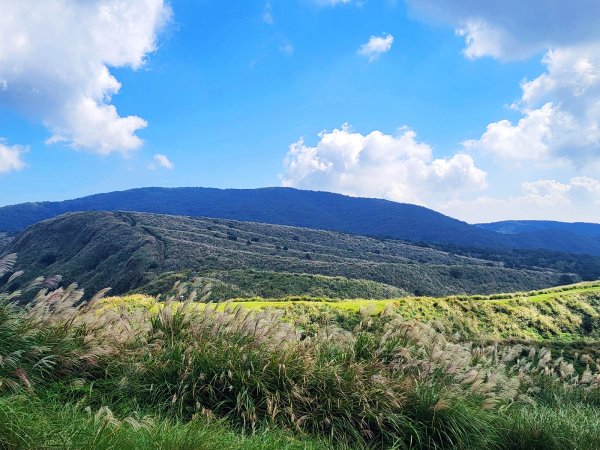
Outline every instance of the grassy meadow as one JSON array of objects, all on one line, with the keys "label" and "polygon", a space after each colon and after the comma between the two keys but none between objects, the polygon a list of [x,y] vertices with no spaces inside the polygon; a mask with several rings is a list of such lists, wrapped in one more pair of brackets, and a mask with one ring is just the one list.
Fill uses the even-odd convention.
[{"label": "grassy meadow", "polygon": [[519,449],[570,449],[593,450],[600,448],[600,356],[597,352],[600,284],[589,284],[513,295],[382,300],[334,300],[299,298],[275,302],[261,299],[206,305],[189,298],[182,302],[139,295],[102,298],[103,293],[84,302],[76,285],[58,289],[52,279],[38,279],[25,289],[37,293],[31,302],[18,304],[21,293],[11,290],[13,260],[0,259],[0,278],[8,282],[0,291],[0,449],[79,448],[120,449]]}]

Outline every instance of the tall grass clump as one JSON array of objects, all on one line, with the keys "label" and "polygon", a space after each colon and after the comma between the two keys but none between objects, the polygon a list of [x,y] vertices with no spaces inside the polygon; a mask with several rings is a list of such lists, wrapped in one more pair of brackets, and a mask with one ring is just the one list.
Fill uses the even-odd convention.
[{"label": "tall grass clump", "polygon": [[252,313],[239,308],[223,311],[208,308],[192,310],[184,308],[174,310],[167,304],[156,316],[150,318],[145,342],[134,350],[136,356],[110,360],[107,369],[125,392],[137,392],[137,400],[142,406],[163,405],[165,411],[187,419],[198,417],[227,417],[243,429],[252,430],[262,426],[273,426],[326,437],[336,442],[353,443],[364,441],[388,442],[405,433],[410,425],[402,412],[407,388],[405,379],[395,377],[385,378],[386,365],[377,359],[357,360],[351,336],[338,330],[325,330],[313,338],[302,340],[290,325],[280,321],[278,315],[268,312]]}]

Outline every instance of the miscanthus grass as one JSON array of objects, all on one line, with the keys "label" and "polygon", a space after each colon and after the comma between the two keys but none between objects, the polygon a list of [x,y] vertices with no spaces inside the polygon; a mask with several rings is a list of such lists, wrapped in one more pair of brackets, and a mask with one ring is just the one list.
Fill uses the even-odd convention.
[{"label": "miscanthus grass", "polygon": [[523,344],[505,345],[462,342],[446,335],[441,324],[408,321],[388,311],[376,327],[368,314],[351,332],[326,323],[309,335],[300,333],[276,311],[251,311],[240,308],[194,307],[190,301],[182,304],[167,302],[151,312],[146,308],[106,308],[99,300],[103,293],[84,303],[76,285],[56,289],[56,280],[38,280],[29,289],[42,289],[24,307],[16,304],[20,295],[11,290],[13,258],[0,260],[0,278],[8,280],[0,295],[0,448],[269,448],[313,448],[528,449],[600,449],[599,416],[600,362],[585,353],[570,359],[553,356],[549,350]]}]

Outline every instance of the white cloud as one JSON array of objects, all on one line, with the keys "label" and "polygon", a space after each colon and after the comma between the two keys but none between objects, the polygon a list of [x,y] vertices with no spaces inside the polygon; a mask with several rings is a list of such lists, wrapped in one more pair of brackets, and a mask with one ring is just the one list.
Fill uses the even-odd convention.
[{"label": "white cloud", "polygon": [[284,186],[332,191],[350,195],[376,197],[399,201],[431,205],[439,200],[459,197],[462,192],[482,190],[486,185],[486,173],[476,167],[471,155],[457,154],[448,159],[433,159],[431,146],[417,140],[416,135],[412,130],[404,128],[395,136],[376,131],[363,135],[350,129],[349,125],[345,125],[330,132],[324,131],[319,134],[320,141],[313,147],[306,145],[302,139],[291,145],[284,161],[285,173],[280,177]]},{"label": "white cloud", "polygon": [[524,115],[514,126],[508,119],[491,123],[480,139],[467,141],[465,145],[469,148],[482,150],[502,159],[517,161],[531,160],[540,162],[569,161],[576,167],[582,167],[594,161],[600,161],[600,43],[597,45],[557,49],[548,51],[543,60],[547,68],[546,72],[533,80],[522,82],[522,98],[512,106]]},{"label": "white cloud", "polygon": [[[169,159],[168,157],[162,154],[155,154],[153,160],[154,158],[154,160],[158,166],[169,170],[173,170],[175,166],[174,165]],[[151,169],[155,169],[156,167],[153,163],[150,167]]]},{"label": "white cloud", "polygon": [[466,57],[470,59],[474,59],[486,56],[491,56],[497,58],[503,58],[505,53],[505,43],[508,39],[503,31],[484,21],[478,20],[468,20],[460,27],[456,29],[456,34],[465,38],[466,47],[463,52]]},{"label": "white cloud", "polygon": [[52,133],[47,143],[63,142],[67,145],[104,154],[117,151],[126,152],[139,148],[143,143],[135,133],[147,125],[145,120],[134,115],[122,117],[111,103],[111,96],[118,93],[122,84],[108,71],[112,67],[127,67],[138,69],[144,64],[146,56],[155,50],[157,34],[169,19],[170,11],[164,0],[90,0],[86,1],[54,0],[40,2],[35,0],[3,0],[0,19],[0,105],[14,109],[43,123]]},{"label": "white cloud", "polygon": [[27,148],[19,145],[7,146],[0,138],[0,173],[4,173],[21,170],[26,166],[22,158],[23,153],[27,152],[29,150]]},{"label": "white cloud", "polygon": [[[525,7],[521,0],[505,0],[499,3],[469,0],[407,0],[412,9],[426,17],[450,23],[466,41],[465,56],[471,59],[488,56],[503,60],[519,59],[545,52],[542,61],[546,70],[539,76],[521,83],[522,95],[511,107],[521,115],[517,120],[498,120],[489,124],[479,139],[464,141],[465,150],[491,155],[497,160],[508,161],[512,172],[504,173],[502,167],[496,167],[497,179],[504,178],[495,188],[497,198],[483,197],[471,202],[454,201],[455,214],[466,218],[488,214],[490,219],[507,218],[550,218],[566,220],[600,220],[600,215],[590,205],[598,205],[600,188],[597,180],[590,178],[600,166],[600,29],[597,18],[600,14],[600,2],[593,0],[570,2],[558,0],[530,0]],[[537,175],[542,180],[522,183],[522,195],[501,199],[501,192],[517,180],[520,174],[514,171],[514,165],[521,166],[531,179]],[[559,173],[570,181],[546,180]]]},{"label": "white cloud", "polygon": [[570,183],[573,188],[582,190],[582,191],[594,196],[596,203],[600,203],[600,181],[592,178],[579,176],[571,179]]},{"label": "white cloud", "polygon": [[522,116],[514,123],[508,120],[500,120],[489,124],[481,138],[464,142],[467,149],[485,152],[499,159],[520,163],[530,161],[545,165],[565,164],[580,169],[594,162],[600,162],[600,28],[596,19],[600,14],[600,2],[589,0],[566,2],[555,0],[531,0],[525,9],[520,1],[508,0],[501,2],[475,2],[471,0],[408,0],[413,9],[431,17],[452,23],[466,40],[465,55],[470,58],[489,56],[501,59],[523,58],[546,49],[542,62],[546,67],[546,72],[536,78],[522,83],[522,97],[512,105]]},{"label": "white cloud", "polygon": [[490,56],[503,59],[518,59],[530,56],[545,49],[596,42],[600,39],[600,28],[597,23],[600,12],[600,3],[596,0],[579,0],[575,2],[560,0],[528,0],[525,5],[522,0],[485,1],[473,0],[407,0],[412,10],[426,17],[447,22],[456,27],[458,33],[465,37],[466,44],[465,55],[471,58]]},{"label": "white cloud", "polygon": [[549,205],[568,204],[569,202],[568,194],[572,187],[570,184],[565,184],[555,180],[538,180],[533,182],[522,182],[523,196],[520,198],[541,205],[545,204]]},{"label": "white cloud", "polygon": [[477,140],[470,140],[463,142],[466,148],[472,150],[479,150],[490,153],[499,158],[519,162],[530,160],[540,160],[548,156],[550,144],[555,131],[554,125],[562,119],[556,117],[559,113],[553,103],[547,103],[539,109],[531,111],[526,111],[524,117],[520,119],[516,125],[507,120],[502,120],[488,125],[485,133]]},{"label": "white cloud", "polygon": [[377,59],[381,54],[388,52],[391,48],[394,41],[394,37],[389,34],[385,33],[381,36],[371,36],[368,42],[360,46],[357,52],[359,55],[367,57],[369,61],[373,61]]}]

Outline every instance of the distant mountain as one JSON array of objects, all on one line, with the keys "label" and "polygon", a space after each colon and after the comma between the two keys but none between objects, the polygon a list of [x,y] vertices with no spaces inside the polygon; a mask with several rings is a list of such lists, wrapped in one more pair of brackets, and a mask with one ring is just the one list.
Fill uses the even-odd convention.
[{"label": "distant mountain", "polygon": [[500,232],[489,225],[474,226],[423,207],[377,199],[359,198],[324,192],[305,191],[288,188],[239,189],[185,188],[141,188],[125,191],[100,194],[73,200],[54,202],[28,203],[0,208],[0,231],[20,231],[32,224],[67,212],[84,211],[134,211],[196,217],[210,217],[294,226],[372,236],[391,238],[431,244],[451,244],[461,246],[500,249],[544,249],[563,252],[600,255],[600,237],[567,230],[549,228],[541,229],[524,229],[515,233]]},{"label": "distant mountain", "polygon": [[20,231],[32,224],[67,212],[86,211],[133,211],[197,217],[209,217],[287,225],[401,239],[415,241],[490,246],[511,246],[506,236],[473,226],[423,207],[377,199],[359,198],[324,192],[307,191],[285,188],[241,189],[187,188],[141,188],[125,191],[99,194],[72,200],[56,202],[27,203],[0,208],[0,231]]},{"label": "distant mountain", "polygon": [[600,255],[600,224],[588,223],[570,223],[550,221],[504,221],[485,224],[477,224],[479,228],[505,235],[510,238],[515,248],[539,249],[555,250],[563,252],[596,255]]},{"label": "distant mountain", "polygon": [[232,295],[255,295],[272,296],[313,294],[346,297],[398,296],[402,294],[437,295],[467,293],[486,293],[534,289],[577,281],[575,275],[542,269],[532,270],[504,268],[502,264],[448,253],[401,242],[304,228],[217,219],[194,218],[140,213],[110,212],[85,212],[67,214],[35,224],[17,236],[4,251],[19,253],[19,266],[28,272],[23,281],[44,274],[62,274],[67,282],[77,281],[90,293],[108,286],[120,293],[147,287],[154,293],[168,291],[176,280],[199,281],[223,293],[225,298]]},{"label": "distant mountain", "polygon": [[595,237],[600,237],[600,224],[580,222],[568,223],[564,222],[535,220],[523,220],[521,221],[512,220],[508,221],[503,221],[488,223],[477,224],[478,227],[504,234],[514,234],[534,232],[545,231],[554,231],[565,232]]}]

